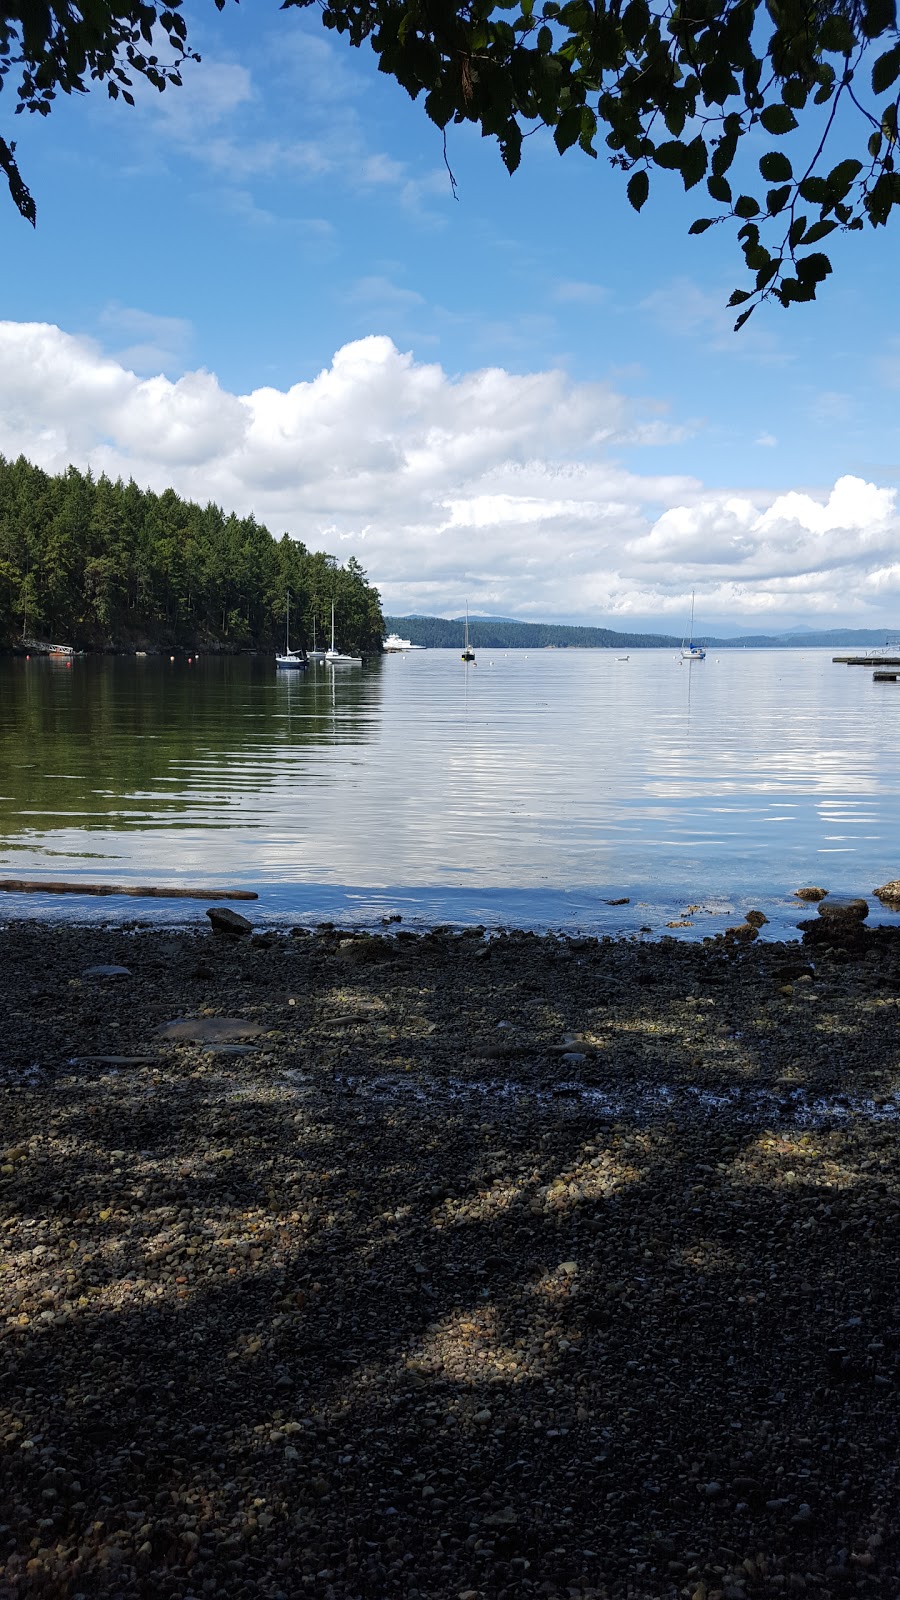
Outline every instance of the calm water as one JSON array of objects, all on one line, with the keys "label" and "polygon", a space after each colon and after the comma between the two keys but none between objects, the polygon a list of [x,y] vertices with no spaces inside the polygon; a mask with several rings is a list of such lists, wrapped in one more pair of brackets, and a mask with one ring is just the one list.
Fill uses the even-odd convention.
[{"label": "calm water", "polygon": [[[875,685],[868,670],[833,666],[828,652],[737,650],[684,666],[669,651],[609,652],[479,652],[478,667],[465,669],[456,652],[431,651],[384,659],[359,669],[276,675],[274,664],[250,660],[115,660],[0,662],[0,876],[253,887],[261,896],[255,919],[370,921],[398,911],[403,919],[660,930],[693,904],[691,937],[711,932],[752,903],[773,917],[772,932],[798,919],[791,891],[806,881],[857,893],[900,874],[900,685]],[[203,907],[191,903],[13,896],[0,898],[0,915],[198,919]]]}]

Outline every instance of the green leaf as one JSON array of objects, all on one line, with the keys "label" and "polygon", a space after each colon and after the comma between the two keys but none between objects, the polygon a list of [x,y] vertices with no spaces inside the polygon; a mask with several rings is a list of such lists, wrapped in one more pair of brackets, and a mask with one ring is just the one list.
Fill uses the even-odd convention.
[{"label": "green leaf", "polygon": [[775,150],[764,155],[759,162],[759,170],[764,179],[775,182],[791,179],[794,174],[790,160],[782,153]]},{"label": "green leaf", "polygon": [[867,0],[857,14],[862,34],[869,39],[878,38],[882,33],[895,29],[897,24],[897,13],[896,0]]},{"label": "green leaf", "polygon": [[832,220],[821,220],[813,225],[804,235],[800,242],[803,246],[815,243],[826,237],[838,227],[837,222]]},{"label": "green leaf", "polygon": [[690,235],[700,235],[709,229],[714,223],[714,219],[707,219],[701,218],[694,221],[688,230]]},{"label": "green leaf", "polygon": [[805,201],[812,204],[824,204],[829,198],[829,189],[827,181],[820,177],[809,177],[802,180],[798,186],[798,192]]},{"label": "green leaf", "polygon": [[738,132],[734,130],[728,130],[718,142],[713,151],[711,165],[713,175],[717,177],[723,176],[731,166],[736,152],[738,136]]},{"label": "green leaf", "polygon": [[862,163],[854,159],[848,159],[839,163],[829,174],[826,181],[830,199],[843,199],[852,183],[862,170]]},{"label": "green leaf", "polygon": [[645,169],[638,169],[632,174],[627,186],[627,196],[633,208],[639,213],[648,197],[649,191],[649,176]]},{"label": "green leaf", "polygon": [[814,253],[797,261],[796,266],[798,277],[803,284],[820,282],[832,272],[831,264],[827,256],[821,253]]},{"label": "green leaf", "polygon": [[797,128],[797,120],[789,106],[782,104],[774,104],[764,108],[760,115],[760,122],[767,132],[773,135],[783,135]]},{"label": "green leaf", "polygon": [[36,226],[36,206],[30,192],[21,177],[15,157],[16,144],[0,137],[0,172],[5,173],[12,199],[23,218]]},{"label": "green leaf", "polygon": [[748,219],[755,216],[759,213],[760,207],[758,203],[753,197],[745,195],[741,195],[735,203],[734,207],[734,211],[736,215],[742,218]]},{"label": "green leaf", "polygon": [[732,200],[732,190],[724,176],[714,175],[707,180],[707,189],[711,198],[722,203],[730,205]]},{"label": "green leaf", "polygon": [[856,38],[852,27],[847,17],[840,12],[832,11],[825,16],[819,35],[821,47],[830,52],[839,53],[850,56],[856,45]]},{"label": "green leaf", "polygon": [[729,308],[736,306],[745,302],[752,297],[750,291],[740,290],[735,290],[731,295],[727,304]]},{"label": "green leaf", "polygon": [[646,35],[650,19],[648,7],[645,0],[629,0],[622,14],[621,20],[622,32],[626,43],[631,50],[638,50]]},{"label": "green leaf", "polygon": [[791,190],[791,185],[785,185],[767,192],[767,209],[770,216],[778,215],[784,208],[790,196]]},{"label": "green leaf", "polygon": [[783,102],[788,106],[799,110],[805,107],[808,96],[808,90],[802,79],[793,78],[785,81],[781,90]]},{"label": "green leaf", "polygon": [[681,170],[686,153],[686,146],[679,141],[667,141],[655,147],[653,158],[656,165],[669,170]]},{"label": "green leaf", "polygon": [[708,153],[704,140],[699,135],[686,147],[684,159],[681,166],[684,185],[686,191],[695,186],[705,174],[708,162]]},{"label": "green leaf", "polygon": [[570,106],[560,118],[554,130],[554,141],[561,155],[578,140],[582,131],[582,106]]},{"label": "green leaf", "polygon": [[872,70],[872,88],[874,93],[880,94],[890,88],[900,74],[900,43],[883,54],[874,64]]},{"label": "green leaf", "polygon": [[864,203],[871,222],[875,226],[885,224],[894,205],[900,203],[900,175],[893,172],[882,172],[865,199]]},{"label": "green leaf", "polygon": [[748,320],[755,308],[756,307],[752,306],[740,314],[735,323],[733,331],[738,332]]},{"label": "green leaf", "polygon": [[790,248],[793,250],[798,246],[806,230],[807,219],[806,216],[797,216],[791,224],[788,237]]},{"label": "green leaf", "polygon": [[520,129],[514,121],[510,121],[499,138],[501,157],[510,175],[515,172],[520,164],[521,156],[522,134]]}]

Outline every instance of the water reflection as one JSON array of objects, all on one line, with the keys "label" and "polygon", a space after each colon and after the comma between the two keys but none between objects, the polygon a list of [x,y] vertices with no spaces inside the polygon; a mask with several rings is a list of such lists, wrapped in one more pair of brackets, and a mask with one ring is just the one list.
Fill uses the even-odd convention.
[{"label": "water reflection", "polygon": [[357,670],[280,674],[264,660],[85,660],[68,669],[46,662],[0,662],[0,863],[15,875],[102,876],[96,860],[116,861],[115,877],[239,882],[265,891],[268,903],[326,910],[349,895],[410,897],[439,918],[464,904],[527,922],[529,905],[576,903],[584,921],[615,895],[655,903],[787,890],[826,871],[831,887],[857,890],[898,875],[892,827],[900,784],[900,697],[873,696],[870,675],[833,666],[825,652],[729,652],[684,666],[667,651],[632,652],[628,664],[605,652],[479,652],[478,666],[467,668],[449,651],[386,658]]}]

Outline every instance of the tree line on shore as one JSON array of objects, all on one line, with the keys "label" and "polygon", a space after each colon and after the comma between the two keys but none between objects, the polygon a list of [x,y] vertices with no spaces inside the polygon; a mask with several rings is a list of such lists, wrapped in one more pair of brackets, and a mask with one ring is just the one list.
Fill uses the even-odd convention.
[{"label": "tree line on shore", "polygon": [[[617,631],[606,628],[558,624],[516,622],[511,619],[469,617],[469,637],[473,647],[485,649],[605,649],[680,648],[683,638],[674,635]],[[722,638],[697,634],[694,641],[715,649],[764,648],[810,648],[861,647],[873,649],[893,644],[900,650],[900,636],[895,629],[843,629],[815,630],[808,628],[794,633],[746,635]],[[384,623],[387,630],[409,638],[412,643],[432,648],[457,648],[463,641],[464,620],[425,616],[387,616]]]},{"label": "tree line on shore", "polygon": [[384,627],[379,595],[354,557],[343,565],[325,552],[313,552],[286,534],[277,540],[254,516],[239,517],[211,503],[201,507],[168,489],[159,493],[71,467],[53,476],[20,457],[13,463],[0,456],[0,646],[9,648],[30,640],[46,640],[90,649],[149,648],[271,649],[283,643],[287,594],[291,596],[291,647],[326,637],[334,601],[339,646],[357,653],[380,650]]}]

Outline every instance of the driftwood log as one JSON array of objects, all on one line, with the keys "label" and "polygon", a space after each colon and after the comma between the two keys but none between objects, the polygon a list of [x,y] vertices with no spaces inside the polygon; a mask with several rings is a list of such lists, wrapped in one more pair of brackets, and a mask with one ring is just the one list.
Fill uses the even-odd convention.
[{"label": "driftwood log", "polygon": [[82,895],[172,898],[186,898],[206,900],[258,900],[258,894],[254,891],[198,888],[121,885],[55,881],[33,881],[21,879],[0,879],[0,891],[14,893],[78,894]]}]

